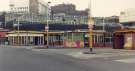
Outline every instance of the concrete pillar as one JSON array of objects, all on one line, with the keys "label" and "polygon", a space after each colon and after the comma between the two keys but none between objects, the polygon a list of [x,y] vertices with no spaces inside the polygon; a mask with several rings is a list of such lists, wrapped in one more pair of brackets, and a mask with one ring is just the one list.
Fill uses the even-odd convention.
[{"label": "concrete pillar", "polygon": [[33,45],[35,45],[35,38],[34,40],[35,36],[31,36],[32,44]]},{"label": "concrete pillar", "polygon": [[110,45],[112,42],[111,40],[112,36],[111,38],[112,34],[111,32],[109,38],[110,36]]},{"label": "concrete pillar", "polygon": [[12,45],[15,45],[14,38],[14,36],[11,37],[13,38],[12,41],[13,42]]},{"label": "concrete pillar", "polygon": [[21,36],[21,43],[24,47],[24,41],[25,43],[24,39],[24,36]]},{"label": "concrete pillar", "polygon": [[20,45],[24,45],[22,44],[23,40],[22,42],[22,36],[20,36]]},{"label": "concrete pillar", "polygon": [[42,43],[43,41],[43,45],[44,45],[44,41],[45,39],[43,35]]},{"label": "concrete pillar", "polygon": [[29,41],[31,40],[28,40],[28,37],[30,36],[25,36],[25,43],[26,41],[25,45],[29,45]]},{"label": "concrete pillar", "polygon": [[51,41],[53,48],[55,45],[54,43],[55,39],[54,41],[55,37],[53,34],[52,37]]},{"label": "concrete pillar", "polygon": [[27,45],[27,36],[25,36],[25,45]]},{"label": "concrete pillar", "polygon": [[99,35],[97,33],[97,44],[99,41]]},{"label": "concrete pillar", "polygon": [[22,41],[23,39],[22,44],[23,46],[26,45],[26,38],[25,37],[27,36],[22,36]]},{"label": "concrete pillar", "polygon": [[30,35],[30,44],[33,45],[33,42],[32,44],[33,41],[32,42],[33,39],[32,35],[31,37]]},{"label": "concrete pillar", "polygon": [[40,45],[42,45],[42,36],[40,36]]},{"label": "concrete pillar", "polygon": [[40,41],[40,46],[42,44],[41,40],[41,36],[39,37]]},{"label": "concrete pillar", "polygon": [[41,36],[41,40],[40,41],[42,46],[43,44],[43,36]]},{"label": "concrete pillar", "polygon": [[38,37],[39,43],[40,46],[41,44],[40,39],[41,41],[41,36]]},{"label": "concrete pillar", "polygon": [[8,38],[8,42],[11,46],[12,40],[10,39],[12,39],[9,35]]},{"label": "concrete pillar", "polygon": [[64,46],[64,37],[65,39],[64,33],[62,38],[63,42],[63,48]]}]

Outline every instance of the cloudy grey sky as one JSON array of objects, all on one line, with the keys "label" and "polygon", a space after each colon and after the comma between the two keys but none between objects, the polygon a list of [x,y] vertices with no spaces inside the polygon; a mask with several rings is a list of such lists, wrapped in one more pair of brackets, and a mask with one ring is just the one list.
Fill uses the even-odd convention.
[{"label": "cloudy grey sky", "polygon": [[[120,11],[123,11],[124,9],[131,8],[135,8],[135,0],[92,0],[92,15],[95,16],[106,16],[119,15]],[[72,3],[76,5],[78,10],[83,10],[88,7],[88,4],[89,0],[43,0],[46,2],[50,1],[53,3],[51,5],[61,4],[62,3]],[[1,0],[0,5],[0,11],[5,11],[9,10],[8,4],[9,6],[9,0]]]}]

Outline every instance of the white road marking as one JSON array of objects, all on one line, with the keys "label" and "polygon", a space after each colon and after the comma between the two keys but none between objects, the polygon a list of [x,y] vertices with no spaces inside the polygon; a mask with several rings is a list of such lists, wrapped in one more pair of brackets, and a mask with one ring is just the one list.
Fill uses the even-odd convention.
[{"label": "white road marking", "polygon": [[129,63],[135,63],[135,58],[129,58],[127,59],[126,59],[114,60],[118,62]]}]

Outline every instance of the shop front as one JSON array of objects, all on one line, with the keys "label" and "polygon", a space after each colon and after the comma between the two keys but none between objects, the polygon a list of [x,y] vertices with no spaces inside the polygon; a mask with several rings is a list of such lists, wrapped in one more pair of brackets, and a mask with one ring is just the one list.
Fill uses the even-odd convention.
[{"label": "shop front", "polygon": [[115,32],[114,35],[114,39],[115,37],[114,42],[114,48],[119,49],[135,49],[135,43],[134,45],[135,41],[135,30],[131,30],[127,29],[129,30],[120,30]]}]

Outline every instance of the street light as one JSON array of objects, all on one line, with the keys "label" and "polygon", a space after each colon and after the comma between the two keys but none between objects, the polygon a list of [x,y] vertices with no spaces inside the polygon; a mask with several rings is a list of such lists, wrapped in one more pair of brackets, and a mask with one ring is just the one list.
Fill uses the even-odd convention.
[{"label": "street light", "polygon": [[89,9],[89,14],[88,23],[89,35],[90,35],[89,40],[90,44],[89,42],[90,48],[90,52],[93,52],[93,40],[92,42],[93,38],[92,36],[93,34],[93,24],[94,22],[92,18],[92,12],[91,14],[92,10],[91,12],[92,1],[90,0]]},{"label": "street light", "polygon": [[[19,29],[20,22],[19,21],[19,17],[16,19],[17,23],[12,25],[14,26],[12,27],[17,27],[17,45],[19,45],[19,31],[20,27]],[[16,32],[15,31],[15,33],[16,33]]]},{"label": "street light", "polygon": [[18,46],[20,42],[19,43],[20,39],[19,40],[20,29],[20,19],[21,19],[26,15],[24,15],[17,17],[16,21],[17,19],[17,24],[13,24],[14,27],[18,26],[17,27],[17,42]]},{"label": "street light", "polygon": [[49,4],[52,2],[48,2],[47,5],[48,5],[47,16],[47,26],[45,26],[45,30],[47,31],[47,48],[49,48],[49,39],[48,41],[49,37],[49,32],[48,34],[49,30],[49,26],[48,21],[49,15],[48,17],[49,13],[48,15],[49,12],[48,12],[50,8],[49,9]]},{"label": "street light", "polygon": [[90,45],[89,49],[90,48],[89,52],[84,52],[84,54],[96,54],[94,53],[93,52],[93,26],[94,22],[92,18],[92,13],[91,15],[92,10],[91,12],[92,1],[90,0],[89,6],[88,17],[88,27],[89,39],[89,47]]}]

